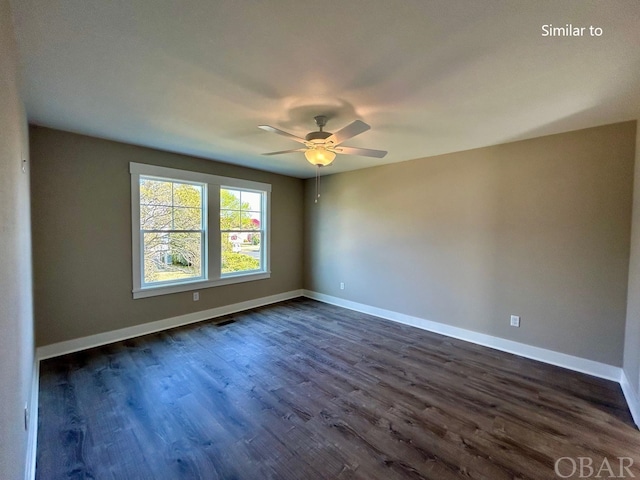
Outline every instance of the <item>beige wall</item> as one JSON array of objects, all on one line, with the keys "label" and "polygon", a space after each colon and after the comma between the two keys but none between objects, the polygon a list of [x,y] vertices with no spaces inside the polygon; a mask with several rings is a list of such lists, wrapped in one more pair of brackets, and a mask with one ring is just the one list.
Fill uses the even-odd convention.
[{"label": "beige wall", "polygon": [[640,426],[640,127],[636,133],[636,141],[634,187],[634,200],[632,222],[631,251],[630,255],[627,311],[623,371],[635,397],[628,400],[636,404],[631,406],[634,410],[636,423]]},{"label": "beige wall", "polygon": [[28,159],[27,126],[18,86],[18,62],[8,0],[0,0],[0,251],[2,255],[0,270],[0,478],[10,480],[24,479],[27,445],[27,433],[24,427],[23,410],[31,394],[34,360],[33,337],[31,255],[31,244],[29,202],[29,165],[23,174],[21,162],[22,158]]},{"label": "beige wall", "polygon": [[[303,194],[302,180],[211,161],[108,141],[40,127],[31,127],[30,132],[32,164],[32,185],[36,342],[39,346],[136,325],[302,288]],[[133,300],[132,293],[130,181],[129,165],[132,161],[263,182],[272,184],[271,249],[271,279],[200,290],[200,301],[194,303],[190,292]]]},{"label": "beige wall", "polygon": [[[613,365],[621,366],[624,337],[635,134],[635,121],[323,177],[321,202],[313,204],[314,180],[306,181],[305,260],[305,288],[310,290],[414,316]],[[521,328],[509,328],[509,314],[521,315]],[[339,290],[339,282],[346,282],[345,290]]]}]

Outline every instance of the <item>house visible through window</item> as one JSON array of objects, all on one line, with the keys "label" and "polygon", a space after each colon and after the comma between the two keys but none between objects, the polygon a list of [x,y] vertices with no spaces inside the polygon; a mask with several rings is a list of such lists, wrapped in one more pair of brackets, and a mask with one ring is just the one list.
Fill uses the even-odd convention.
[{"label": "house visible through window", "polygon": [[269,278],[269,203],[271,186],[267,184],[135,163],[130,163],[132,181],[132,199],[133,297],[138,298],[210,287],[218,285]]}]

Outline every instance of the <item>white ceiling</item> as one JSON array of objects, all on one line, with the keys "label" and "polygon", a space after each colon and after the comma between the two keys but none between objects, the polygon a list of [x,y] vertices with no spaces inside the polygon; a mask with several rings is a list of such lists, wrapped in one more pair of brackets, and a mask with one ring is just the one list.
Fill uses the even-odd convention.
[{"label": "white ceiling", "polygon": [[[24,97],[30,123],[307,178],[315,174],[301,153],[264,157],[260,153],[299,147],[289,139],[259,130],[256,125],[268,124],[301,136],[314,129],[313,115],[329,115],[328,131],[335,131],[358,118],[373,128],[344,144],[390,151],[383,160],[340,155],[325,174],[429,156],[621,121],[640,118],[640,0],[539,0],[253,0],[11,0],[24,77]],[[602,27],[602,37],[542,37],[542,24],[563,25]]]}]

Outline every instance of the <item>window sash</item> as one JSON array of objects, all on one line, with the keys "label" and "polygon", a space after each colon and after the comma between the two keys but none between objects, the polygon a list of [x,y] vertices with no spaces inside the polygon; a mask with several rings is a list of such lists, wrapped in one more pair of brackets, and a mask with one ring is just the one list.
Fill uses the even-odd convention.
[{"label": "window sash", "polygon": [[[207,234],[206,230],[140,230],[140,255],[142,260],[140,266],[142,271],[141,276],[141,288],[152,288],[162,286],[168,286],[176,284],[188,283],[207,279],[207,241],[206,243]],[[195,233],[200,234],[200,275],[191,277],[147,282],[145,279],[145,264],[144,260],[145,254],[144,233],[158,233],[162,234],[181,233]]]},{"label": "window sash", "polygon": [[[260,237],[260,245],[259,268],[250,270],[244,270],[233,272],[222,272],[222,267],[220,270],[221,274],[221,278],[236,276],[246,274],[253,272],[260,272],[264,270],[266,240],[265,241],[266,233],[264,229],[256,230],[249,230],[227,229],[224,230],[220,229],[220,237],[226,233],[233,234],[231,233],[244,234],[258,234]],[[222,260],[223,252],[221,247],[220,252],[221,262]]]}]

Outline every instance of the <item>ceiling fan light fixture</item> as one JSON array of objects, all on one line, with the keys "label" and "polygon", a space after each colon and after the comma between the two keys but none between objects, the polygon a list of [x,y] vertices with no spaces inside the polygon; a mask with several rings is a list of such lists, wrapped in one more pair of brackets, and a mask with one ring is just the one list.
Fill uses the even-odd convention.
[{"label": "ceiling fan light fixture", "polygon": [[312,165],[317,166],[327,166],[331,164],[334,160],[336,156],[335,153],[322,147],[318,147],[306,150],[304,154],[306,158]]}]

